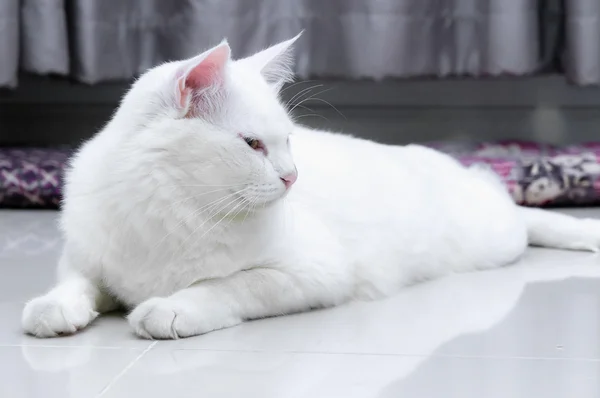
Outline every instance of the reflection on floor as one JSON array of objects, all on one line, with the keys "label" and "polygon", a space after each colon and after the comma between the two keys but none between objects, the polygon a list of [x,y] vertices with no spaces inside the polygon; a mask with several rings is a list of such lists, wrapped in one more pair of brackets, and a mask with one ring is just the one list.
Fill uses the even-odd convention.
[{"label": "reflection on floor", "polygon": [[[0,220],[0,397],[241,397],[282,398],[291,397],[332,398],[375,397],[547,398],[562,397],[600,397],[600,256],[532,248],[518,265],[495,271],[458,275],[408,288],[391,299],[368,303],[355,303],[333,309],[259,321],[199,337],[169,342],[154,342],[136,339],[119,313],[100,318],[91,328],[76,336],[41,341],[21,334],[19,328],[20,314],[24,301],[46,290],[53,282],[55,264],[61,245],[54,212],[1,211]],[[600,216],[600,210],[586,210],[594,215]]]}]

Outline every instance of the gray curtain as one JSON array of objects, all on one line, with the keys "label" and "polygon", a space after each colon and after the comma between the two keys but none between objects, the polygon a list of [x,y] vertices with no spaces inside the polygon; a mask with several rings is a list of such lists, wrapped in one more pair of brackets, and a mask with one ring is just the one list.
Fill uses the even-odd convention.
[{"label": "gray curtain", "polygon": [[6,0],[0,3],[0,85],[12,87],[16,86],[16,78],[19,65],[19,24],[17,16],[19,15],[19,0]]},{"label": "gray curtain", "polygon": [[18,70],[23,69],[30,72],[41,74],[48,74],[53,73],[66,75],[70,73],[69,62],[68,33],[67,26],[65,0],[0,0],[0,86],[16,87],[17,83]]},{"label": "gray curtain", "polygon": [[583,85],[594,84],[600,84],[600,0],[566,0],[566,50],[564,60],[564,64],[566,72],[569,78],[575,83]]},{"label": "gray curtain", "polygon": [[[546,38],[545,19],[540,11],[546,0],[0,0],[0,86],[16,86],[18,69],[41,74],[60,74],[89,84],[116,79],[128,79],[161,62],[192,56],[227,36],[237,57],[246,55],[305,30],[304,36],[297,45],[297,73],[300,77],[325,76],[352,78],[475,76],[524,75],[542,71],[558,50]],[[592,58],[586,51],[591,39],[596,45],[596,58],[588,60],[598,67],[598,21],[595,28],[584,22],[589,12],[584,9],[581,18],[575,16],[586,0],[568,0],[570,16],[582,23],[570,31],[570,48],[576,48],[583,39],[584,58]],[[568,69],[575,75],[590,70],[586,63],[571,62]],[[598,0],[587,0],[597,11]],[[580,82],[595,82],[592,75]]]}]

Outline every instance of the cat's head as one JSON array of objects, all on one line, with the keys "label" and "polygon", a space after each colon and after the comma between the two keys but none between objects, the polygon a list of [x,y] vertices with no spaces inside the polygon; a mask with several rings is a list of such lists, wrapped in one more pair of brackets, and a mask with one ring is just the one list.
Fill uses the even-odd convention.
[{"label": "cat's head", "polygon": [[297,171],[290,150],[289,138],[294,124],[279,99],[279,89],[293,77],[292,45],[298,36],[244,59],[232,60],[229,44],[225,41],[193,58],[161,65],[150,70],[139,78],[125,97],[113,120],[119,130],[128,132],[130,145],[141,154],[159,160],[152,168],[163,168],[174,179],[169,183],[199,187],[198,192],[211,189],[220,193],[208,197],[231,195],[245,199],[246,203],[267,204],[282,198],[296,179]]}]

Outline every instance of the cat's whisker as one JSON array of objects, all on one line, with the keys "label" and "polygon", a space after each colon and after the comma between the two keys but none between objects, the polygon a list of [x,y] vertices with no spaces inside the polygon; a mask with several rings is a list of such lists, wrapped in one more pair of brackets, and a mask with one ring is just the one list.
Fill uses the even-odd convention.
[{"label": "cat's whisker", "polygon": [[315,86],[313,86],[311,87],[305,88],[296,93],[284,104],[284,108],[288,109],[289,105],[292,104],[295,99],[302,95],[303,95],[304,92],[309,91]]},{"label": "cat's whisker", "polygon": [[233,187],[246,185],[246,183],[239,183],[237,184],[226,184],[216,185],[196,184],[178,184],[168,185],[165,187],[173,187],[171,186],[178,187],[220,187],[231,188]]},{"label": "cat's whisker", "polygon": [[239,209],[230,219],[227,225],[228,226],[230,225],[241,212],[248,208],[247,206],[250,202],[251,201],[245,198],[241,198],[243,199],[242,205],[243,204]]},{"label": "cat's whisker", "polygon": [[249,203],[248,209],[241,224],[243,225],[245,222],[249,214],[254,211],[254,206],[257,202],[258,200],[255,196],[254,198],[250,200],[250,205]]},{"label": "cat's whisker", "polygon": [[[114,194],[111,190],[118,188],[123,184],[128,182],[124,180],[111,183],[101,187],[93,191],[86,192],[68,195],[71,197],[81,197],[93,195],[104,194]],[[231,188],[239,186],[244,186],[246,183],[238,183],[234,184],[213,185],[197,184],[189,184],[191,185],[181,184],[156,185],[154,190],[169,188],[188,187],[192,188],[196,187],[201,188],[205,187],[206,188],[216,187]]]},{"label": "cat's whisker", "polygon": [[[310,98],[306,101],[310,100],[319,101],[324,103],[328,105],[332,108],[342,117],[347,120],[346,116],[342,113],[339,109],[329,102],[321,98]],[[305,100],[304,102],[306,102]]]},{"label": "cat's whisker", "polygon": [[299,105],[300,108],[307,110],[310,112],[314,112],[314,110],[308,107],[303,105]]},{"label": "cat's whisker", "polygon": [[298,81],[288,85],[279,92],[279,94],[281,94],[285,92],[287,90],[298,85],[305,83],[312,83],[316,81],[314,80],[301,80],[303,81]]},{"label": "cat's whisker", "polygon": [[330,103],[322,99],[316,97],[319,95],[327,92],[332,90],[332,88],[328,88],[330,89],[325,89],[318,92],[314,94],[312,94],[307,97],[306,97],[296,104],[289,112],[292,113],[296,107],[297,107],[303,104],[308,101],[312,100],[324,102],[330,106],[339,113],[342,117],[346,118],[337,108]]},{"label": "cat's whisker", "polygon": [[[241,196],[241,200],[231,209],[206,231],[196,240],[200,240],[216,227],[218,225],[234,211],[242,204],[243,204],[245,199]],[[232,206],[234,202],[235,204],[235,201],[231,204]]]},{"label": "cat's whisker", "polygon": [[331,123],[331,121],[326,117],[317,113],[312,109],[308,107],[298,103],[298,107],[306,110],[312,113],[307,114],[304,114],[296,116],[297,115],[291,115],[291,116],[295,121],[303,117],[311,117],[309,116],[319,117],[325,120],[329,123]]},{"label": "cat's whisker", "polygon": [[[290,112],[295,108],[297,104],[303,102],[303,100],[307,97],[312,95],[312,92],[320,87],[323,87],[323,85],[317,85],[310,87],[299,92],[297,96],[293,97],[293,101],[291,100],[287,103],[285,108]],[[290,105],[292,110],[289,109]],[[296,101],[296,103],[293,102]]]},{"label": "cat's whisker", "polygon": [[[219,211],[215,213],[208,219],[194,230],[182,243],[177,251],[181,250],[185,245],[185,244],[205,223],[210,220],[216,215],[226,208],[235,204],[235,206],[231,209],[215,223],[202,234],[196,241],[199,241],[211,231],[227,217],[233,211],[243,202],[244,198],[242,197],[236,197],[226,205],[222,207]],[[185,257],[189,251],[194,249],[195,245],[190,245],[190,247],[181,254],[180,258]]]},{"label": "cat's whisker", "polygon": [[[171,262],[173,261],[175,253],[180,251],[194,234],[210,221],[211,221],[214,216],[218,214],[223,210],[232,205],[239,200],[244,198],[240,196],[235,196],[232,201],[228,201],[224,206],[218,206],[223,202],[225,198],[221,200],[210,209],[211,212],[208,217],[200,224],[195,228],[192,231],[180,244],[177,250],[174,251],[171,258]],[[179,257],[183,257],[187,253],[187,249],[186,251]],[[215,208],[219,209],[215,212],[211,211]],[[229,198],[233,195],[230,195],[226,198]]]},{"label": "cat's whisker", "polygon": [[[223,189],[214,190],[195,195],[192,195],[186,198],[176,201],[165,206],[159,209],[160,211],[171,210],[176,206],[186,202],[190,200],[205,196],[209,194],[221,192],[229,190],[229,188],[221,188]],[[162,244],[164,239],[174,232],[179,226],[185,222],[185,220],[182,220],[163,238],[155,245],[152,247],[158,247]],[[217,199],[195,210],[192,214],[192,216],[196,214],[202,210],[205,206],[209,206],[222,198]],[[147,217],[144,225],[147,225],[151,218],[152,217]],[[231,194],[234,195],[235,193]]]},{"label": "cat's whisker", "polygon": [[323,94],[332,90],[334,88],[327,88],[314,93],[310,93],[299,101],[299,102],[295,104],[294,108],[293,109],[292,107],[292,112],[295,107],[299,106],[310,100],[315,98],[319,95]]},{"label": "cat's whisker", "polygon": [[294,115],[294,120],[297,120],[303,117],[318,117],[323,119],[329,123],[331,123],[331,122],[328,118],[323,115],[322,115],[315,113],[309,113],[311,114],[306,114],[295,116]]},{"label": "cat's whisker", "polygon": [[[186,202],[190,200],[195,199],[211,194],[226,191],[227,191],[231,188],[222,188],[223,189],[218,189],[207,192],[204,192],[196,195],[192,195],[169,204],[160,209],[161,211],[168,210],[172,210],[176,206]],[[207,207],[223,198],[217,198],[217,199],[195,210],[192,214],[192,216],[197,214]],[[163,239],[173,233],[179,226],[185,222],[185,219],[176,224],[174,229],[167,234]],[[243,186],[246,184],[235,184],[231,187]],[[160,240],[159,245],[164,241]],[[236,195],[234,193],[230,195]],[[228,185],[223,185],[225,187]],[[146,223],[149,221],[147,219]],[[238,193],[242,191],[238,191]],[[153,247],[157,247],[156,245]]]},{"label": "cat's whisker", "polygon": [[[176,232],[178,228],[186,222],[189,222],[192,218],[196,217],[201,214],[211,210],[215,207],[219,206],[223,202],[229,199],[233,196],[238,195],[243,192],[248,188],[244,188],[244,189],[231,193],[223,197],[217,199],[193,211],[191,215],[186,218],[181,220],[158,242],[152,247],[157,248],[163,244],[169,236]],[[213,215],[211,215],[197,228],[201,228]]]},{"label": "cat's whisker", "polygon": [[217,206],[228,199],[235,196],[240,194],[247,190],[249,188],[244,188],[244,189],[233,192],[204,205],[193,211],[190,217],[193,217],[199,214],[201,214],[208,211],[212,211],[212,208]]},{"label": "cat's whisker", "polygon": [[317,84],[319,85],[314,85],[310,87],[306,88],[305,88],[297,93],[286,103],[284,107],[287,109],[292,104],[294,100],[302,98],[302,96],[307,95],[309,95],[311,91],[317,88],[322,87],[323,87],[323,84]]},{"label": "cat's whisker", "polygon": [[230,189],[228,188],[224,188],[220,189],[214,190],[208,192],[204,192],[200,194],[194,195],[188,197],[174,202],[170,204],[166,207],[168,209],[173,207],[174,206],[188,201],[194,199],[207,195],[220,192],[227,191]]},{"label": "cat's whisker", "polygon": [[[328,89],[322,90],[320,91],[315,94],[310,92],[311,91],[304,90],[300,92],[302,95],[297,97],[298,102],[295,104],[293,104],[292,108],[288,110],[289,113],[293,112],[294,109],[304,102],[305,102],[307,97],[309,98],[320,93],[325,92],[330,90],[332,89]],[[316,85],[310,88],[311,90],[315,88],[322,87],[323,85]]]},{"label": "cat's whisker", "polygon": [[248,216],[248,215],[251,211],[252,207],[253,199],[249,199],[246,208],[244,218],[242,221],[242,225],[243,225]]}]

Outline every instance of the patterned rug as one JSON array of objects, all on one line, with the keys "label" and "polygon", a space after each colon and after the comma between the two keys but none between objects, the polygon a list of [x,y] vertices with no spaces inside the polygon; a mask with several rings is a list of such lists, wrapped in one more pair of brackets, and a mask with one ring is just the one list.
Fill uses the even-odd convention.
[{"label": "patterned rug", "polygon": [[[600,205],[600,143],[592,143],[561,147],[525,142],[506,141],[491,143],[466,143],[462,142],[444,143],[434,143],[427,145],[452,155],[466,165],[479,164],[489,168],[498,174],[517,203],[532,206],[577,206]],[[0,208],[58,208],[60,204],[62,181],[67,161],[72,151],[68,149],[14,148],[0,148]]]},{"label": "patterned rug", "polygon": [[59,208],[61,197],[62,180],[67,162],[72,150],[67,149],[12,148],[0,148],[0,207],[9,208]]},{"label": "patterned rug", "polygon": [[504,141],[491,143],[435,143],[430,146],[453,156],[465,165],[479,164],[489,168],[499,175],[516,202],[522,205],[541,207],[570,207],[600,205],[600,143],[590,143],[559,147],[529,142]]}]

